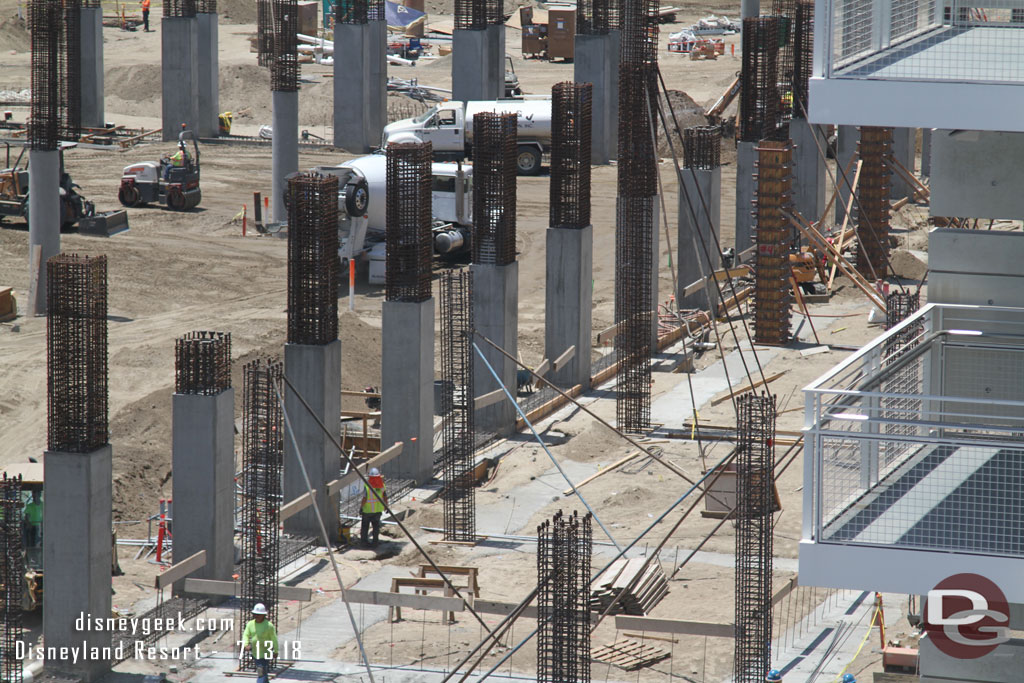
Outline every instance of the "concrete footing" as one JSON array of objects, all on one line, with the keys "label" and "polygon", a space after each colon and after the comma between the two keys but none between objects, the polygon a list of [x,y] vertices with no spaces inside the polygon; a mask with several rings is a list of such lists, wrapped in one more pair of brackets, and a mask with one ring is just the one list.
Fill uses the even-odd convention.
[{"label": "concrete footing", "polygon": [[386,449],[400,441],[404,443],[401,455],[385,469],[390,476],[413,480],[420,485],[432,479],[433,458],[434,302],[432,298],[422,302],[385,301],[382,305],[382,383],[381,450]]},{"label": "concrete footing", "polygon": [[[35,300],[28,302],[30,314],[42,314],[46,312],[47,290],[46,264],[49,259],[60,252],[60,220],[61,210],[59,189],[60,171],[59,151],[53,150],[39,150],[29,149],[29,185],[31,189],[28,200],[29,210],[29,254],[30,292],[35,285]],[[38,246],[38,258],[34,255]]]},{"label": "concrete footing", "polygon": [[590,386],[593,283],[592,276],[593,226],[580,229],[548,228],[546,240],[545,341],[545,357],[552,363],[571,346],[577,347],[573,356],[562,368],[549,370],[546,378],[562,388],[569,388],[581,384],[586,389]]},{"label": "concrete footing", "polygon": [[[839,189],[835,205],[835,221],[837,225],[841,225],[846,214],[846,208],[850,198],[850,185],[855,175],[855,165],[850,165],[850,161],[856,153],[859,140],[859,131],[856,126],[840,125],[838,129],[837,139],[836,160],[837,164],[836,179]],[[849,165],[849,172],[845,171]],[[853,215],[849,220],[853,222]],[[844,172],[846,176],[845,181],[843,176]]]},{"label": "concrete footing", "polygon": [[[44,456],[44,487],[43,558],[46,579],[43,606],[43,637],[47,648],[102,648],[110,646],[111,638],[109,630],[89,630],[76,627],[76,623],[83,614],[86,619],[108,618],[111,612],[112,530],[112,451],[109,444],[88,453],[46,452]],[[71,658],[46,658],[46,671],[88,682],[96,681],[111,669],[111,661],[104,659],[94,659],[85,654],[75,661]]]},{"label": "concrete footing", "polygon": [[[893,158],[901,164],[912,174],[915,170],[917,128],[893,128],[893,139],[892,150]],[[897,201],[904,198],[912,198],[914,191],[912,184],[904,178],[900,172],[893,170],[891,177],[891,185],[890,200]]]},{"label": "concrete footing", "polygon": [[199,50],[197,19],[193,17],[164,17],[161,22],[162,92],[162,137],[164,141],[176,141],[183,123],[191,131],[199,131],[198,67],[196,58]]},{"label": "concrete footing", "polygon": [[103,127],[105,113],[104,106],[104,69],[102,23],[102,9],[98,7],[82,7],[80,18],[80,41],[81,45],[80,80],[80,94],[81,120],[83,127]]},{"label": "concrete footing", "polygon": [[364,24],[339,24],[335,27],[334,96],[334,145],[354,153],[364,153],[379,148],[386,119],[386,22],[375,21]]},{"label": "concrete footing", "polygon": [[737,256],[753,246],[754,228],[754,219],[753,215],[756,183],[754,179],[755,165],[757,155],[755,142],[737,142],[737,162],[735,218],[735,249]]},{"label": "concrete footing", "polygon": [[[335,340],[325,345],[285,344],[285,375],[323,424],[327,426],[335,440],[340,441],[340,423],[341,341]],[[334,445],[292,390],[285,386],[285,409],[313,489],[317,492],[317,502],[331,542],[337,538],[339,520],[336,497],[328,499],[326,495],[326,484],[339,476],[341,457]],[[283,483],[284,501],[289,502],[308,492],[287,425],[284,437],[285,453]],[[315,537],[318,543],[322,542],[319,525],[313,508],[309,507],[284,522],[286,532]]]},{"label": "concrete footing", "polygon": [[[177,562],[202,550],[206,550],[206,565],[191,574],[191,578],[231,580],[234,562],[233,532],[235,491],[234,484],[234,390],[229,388],[216,395],[174,394],[172,398],[172,456],[174,515],[174,551]],[[179,595],[184,580],[174,585],[174,593]]]},{"label": "concrete footing", "polygon": [[795,117],[790,122],[790,136],[794,146],[793,157],[794,164],[792,186],[792,196],[795,208],[809,222],[815,222],[820,219],[824,210],[826,198],[825,167],[825,151],[827,147],[827,140],[820,125],[812,124],[803,118]]},{"label": "concrete footing", "polygon": [[579,83],[593,83],[591,154],[591,163],[600,165],[607,164],[616,156],[618,116],[618,36],[616,32],[602,35],[576,34],[574,48],[574,80]]},{"label": "concrete footing", "polygon": [[272,191],[271,206],[274,222],[286,223],[288,219],[288,211],[284,201],[284,196],[287,189],[287,175],[298,171],[298,91],[272,91]]},{"label": "concrete footing", "polygon": [[493,25],[483,29],[455,29],[453,33],[452,50],[452,99],[462,101],[492,100],[504,97],[505,51],[505,40],[504,25]]},{"label": "concrete footing", "polygon": [[196,56],[197,70],[198,116],[198,137],[217,137],[219,133],[219,38],[218,13],[196,13],[198,51]]},{"label": "concrete footing", "polygon": [[721,167],[711,169],[694,169],[684,168],[682,172],[683,191],[679,193],[679,216],[676,265],[678,274],[676,298],[678,307],[708,309],[717,302],[716,289],[710,285],[687,296],[684,291],[688,286],[705,278],[720,266],[720,259],[716,245],[720,236],[721,190]]},{"label": "concrete footing", "polygon": [[[473,275],[473,308],[474,322],[477,332],[495,343],[513,357],[517,356],[518,291],[518,262],[505,265],[472,264],[470,268]],[[505,399],[475,412],[476,430],[506,435],[513,430],[517,414],[514,406]],[[515,398],[517,389],[515,364],[480,339],[474,338],[475,342],[501,379],[502,383]],[[501,388],[474,349],[474,397],[478,397]]]}]

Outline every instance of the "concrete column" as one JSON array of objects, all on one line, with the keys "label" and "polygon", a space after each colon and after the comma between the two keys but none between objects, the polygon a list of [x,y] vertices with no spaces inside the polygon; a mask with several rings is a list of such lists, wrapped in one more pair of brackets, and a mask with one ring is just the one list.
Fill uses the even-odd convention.
[{"label": "concrete column", "polygon": [[794,145],[793,158],[794,165],[792,185],[792,195],[795,207],[808,222],[815,222],[820,219],[824,210],[826,198],[825,165],[825,152],[828,144],[821,126],[809,123],[805,118],[795,117],[790,122],[790,136]]},{"label": "concrete column", "polygon": [[[285,344],[285,376],[310,406],[335,439],[340,443],[340,423],[341,341],[335,340],[325,345]],[[313,417],[290,388],[285,385],[285,408],[313,489],[317,492],[317,502],[331,542],[337,538],[339,521],[336,497],[326,498],[326,484],[340,476],[340,454]],[[295,447],[286,426],[283,488],[285,501],[289,502],[308,492],[297,458]],[[313,508],[309,507],[284,522],[285,531],[306,536],[313,536],[321,543],[320,531]]]},{"label": "concrete column", "polygon": [[931,173],[931,160],[932,152],[931,145],[933,129],[925,127],[922,131],[921,158],[921,176],[930,177]]},{"label": "concrete column", "polygon": [[758,17],[760,13],[760,0],[741,0],[741,19],[752,17]]},{"label": "concrete column", "polygon": [[334,145],[354,153],[365,153],[379,147],[386,118],[386,25],[378,21],[365,24],[340,24],[335,27],[334,96]]},{"label": "concrete column", "polygon": [[[46,313],[47,289],[46,264],[49,259],[60,252],[60,223],[61,209],[59,189],[60,173],[59,151],[54,150],[41,150],[29,149],[29,185],[31,190],[29,194],[29,264],[30,280],[35,280],[35,302],[29,302],[30,313],[41,314]],[[32,256],[37,246],[40,250],[38,261]]]},{"label": "concrete column", "polygon": [[[846,213],[846,207],[850,197],[850,187],[848,183],[852,183],[855,173],[855,165],[850,165],[850,161],[856,153],[859,140],[859,132],[856,126],[839,125],[838,129],[836,157],[837,166],[836,179],[839,189],[835,205],[835,220],[837,225],[841,225]],[[851,166],[844,181],[843,175],[847,166]]]},{"label": "concrete column", "polygon": [[711,169],[682,169],[683,190],[679,195],[679,216],[676,265],[678,271],[676,299],[679,309],[690,308],[709,309],[717,300],[715,288],[711,285],[688,296],[683,293],[686,287],[704,278],[719,267],[719,255],[716,245],[720,236],[721,190],[721,167]]},{"label": "concrete column", "polygon": [[81,70],[81,89],[80,96],[82,125],[86,127],[102,127],[104,123],[104,72],[102,18],[102,9],[98,7],[82,7],[80,16]]},{"label": "concrete column", "polygon": [[[103,648],[111,645],[110,631],[105,630],[81,630],[75,626],[81,614],[88,618],[108,618],[111,610],[112,530],[112,455],[110,446],[106,445],[89,453],[46,452],[44,456],[44,486],[43,556],[46,578],[43,605],[43,635],[47,648]],[[87,682],[96,681],[110,670],[111,662],[105,659],[80,658],[76,661],[69,659],[47,658],[44,665],[47,671]]]},{"label": "concrete column", "polygon": [[581,83],[593,83],[591,154],[591,163],[600,165],[607,164],[616,154],[612,132],[617,129],[617,85],[618,75],[616,51],[612,49],[613,42],[612,35],[603,35],[576,34],[574,46],[574,81]]},{"label": "concrete column", "polygon": [[[493,82],[493,67],[491,63],[494,51],[488,44],[488,40],[494,35],[489,29],[474,30],[470,29],[455,29],[453,33],[452,50],[452,99],[459,101],[474,101],[494,99],[497,89]],[[503,75],[501,88],[503,92]]]},{"label": "concrete column", "polygon": [[214,13],[197,13],[197,68],[198,90],[198,135],[202,137],[217,137],[219,133],[219,65],[218,15]]},{"label": "concrete column", "polygon": [[[502,348],[513,357],[517,356],[518,286],[518,262],[506,265],[474,264],[470,266],[473,277],[473,316],[476,330]],[[517,414],[515,408],[506,399],[476,411],[476,430],[507,434],[513,430]],[[501,378],[502,383],[515,398],[516,392],[516,364],[479,339],[474,339],[488,361]],[[478,397],[500,388],[474,349],[474,397]]]},{"label": "concrete column", "polygon": [[757,143],[751,142],[737,142],[737,163],[735,221],[735,250],[738,257],[744,251],[753,247],[754,225],[753,212],[756,186],[753,175],[755,171],[755,164],[757,157],[756,147]]},{"label": "concrete column", "polygon": [[[192,578],[231,580],[234,562],[233,530],[235,493],[234,484],[234,390],[229,388],[216,395],[176,394],[172,396],[172,455],[174,515],[174,551],[177,562],[202,550],[206,550],[206,565],[191,574]],[[177,595],[183,586],[183,580],[173,586]]]},{"label": "concrete column", "polygon": [[657,353],[658,333],[658,316],[657,312],[659,301],[660,245],[660,196],[656,195],[652,198],[652,224],[651,243],[650,247],[652,260],[651,265],[651,300],[653,312],[651,322],[651,342],[652,354]]},{"label": "concrete column", "polygon": [[582,229],[548,228],[546,242],[545,339],[545,357],[552,363],[570,347],[576,345],[575,354],[565,366],[556,371],[551,369],[545,377],[560,387],[569,388],[579,384],[589,389],[591,373],[591,349],[593,282],[592,275],[593,227],[589,225]]},{"label": "concrete column", "polygon": [[487,45],[490,50],[488,62],[491,72],[488,85],[490,90],[486,100],[504,98],[506,63],[505,55],[506,51],[506,34],[504,24],[494,24],[487,27]]},{"label": "concrete column", "polygon": [[400,441],[404,442],[402,453],[388,469],[392,476],[415,480],[417,484],[424,484],[432,478],[433,467],[434,353],[434,299],[421,302],[384,301],[382,305],[382,383],[381,450],[386,449]]},{"label": "concrete column", "polygon": [[286,223],[288,219],[288,211],[284,201],[284,196],[287,189],[287,176],[298,171],[298,91],[272,91],[272,186],[273,194],[271,198],[273,221],[277,223]]},{"label": "concrete column", "polygon": [[161,22],[162,69],[162,133],[164,141],[177,141],[182,124],[192,131],[199,131],[199,110],[197,54],[199,49],[196,17],[164,17]]},{"label": "concrete column", "polygon": [[[893,128],[893,141],[892,148],[893,158],[904,166],[909,172],[913,173],[915,169],[916,145],[916,128]],[[893,170],[891,177],[891,186],[890,199],[894,201],[913,196],[913,186],[898,172]]]}]

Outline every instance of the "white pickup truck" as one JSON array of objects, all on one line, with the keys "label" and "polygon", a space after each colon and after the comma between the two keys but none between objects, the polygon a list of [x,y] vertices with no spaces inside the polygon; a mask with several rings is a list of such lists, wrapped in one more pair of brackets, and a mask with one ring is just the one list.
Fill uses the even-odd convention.
[{"label": "white pickup truck", "polygon": [[521,99],[464,102],[454,101],[443,102],[419,116],[394,122],[384,128],[382,143],[384,149],[390,142],[432,142],[435,159],[460,160],[471,155],[473,118],[479,112],[517,113],[518,117],[518,142],[517,165],[519,175],[536,175],[540,173],[543,153],[549,149],[551,138],[551,99],[525,100]]}]

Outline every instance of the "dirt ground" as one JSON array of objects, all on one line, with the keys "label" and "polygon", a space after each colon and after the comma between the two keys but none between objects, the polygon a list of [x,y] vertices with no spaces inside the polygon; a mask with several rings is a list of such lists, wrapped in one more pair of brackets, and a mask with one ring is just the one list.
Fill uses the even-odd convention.
[{"label": "dirt ground", "polygon": [[[234,386],[241,387],[242,363],[262,355],[280,357],[285,337],[286,243],[273,237],[241,236],[240,212],[256,190],[266,193],[271,183],[269,147],[207,145],[202,148],[203,198],[200,209],[184,215],[155,208],[129,209],[130,231],[106,240],[70,234],[61,235],[64,252],[107,255],[109,262],[109,316],[110,428],[114,454],[114,518],[121,522],[144,521],[171,492],[170,441],[174,338],[194,329],[214,329],[232,332]],[[45,319],[23,317],[0,326],[0,465],[40,456],[46,445]],[[130,127],[160,126],[160,4],[153,3],[153,34],[105,28],[106,119]],[[270,121],[269,78],[248,48],[255,6],[245,0],[220,0],[225,15],[220,30],[221,109],[236,112],[234,133],[251,134]],[[548,217],[548,179],[543,177],[518,179],[517,246],[520,264],[519,349],[525,363],[538,363],[544,350],[544,240]],[[636,474],[614,473],[597,480],[584,491],[621,540],[632,539],[681,489],[675,475],[653,464]],[[374,660],[441,666],[476,643],[480,628],[468,618],[449,628],[416,612],[414,620],[371,627],[366,636]],[[341,299],[342,387],[353,390],[379,385],[382,288],[369,286],[361,275],[352,314]],[[662,26],[659,59],[667,85],[702,107],[714,102],[733,79],[741,63],[729,52],[739,37],[726,37],[726,55],[715,61],[696,61],[664,50],[668,35],[708,13],[708,6],[686,0],[677,24]],[[732,571],[695,563],[683,571],[654,615],[725,623],[731,621],[732,601]],[[613,323],[615,166],[593,168],[594,264],[593,326],[597,331]],[[172,145],[151,143],[124,150],[74,149],[67,153],[67,169],[98,210],[117,208],[116,192],[122,168],[134,161],[156,159]],[[443,564],[479,564],[485,599],[516,601],[535,583],[536,569],[533,553],[516,551],[474,560],[472,549],[434,547],[435,560]],[[839,351],[803,358],[796,349],[784,349],[771,366],[788,373],[772,385],[780,400],[779,430],[799,430],[803,425],[801,388],[845,356]],[[723,640],[680,636],[672,659],[642,673],[638,680],[663,680],[669,669],[691,680],[719,680],[731,670],[732,643]],[[29,88],[28,38],[13,0],[0,0],[0,91]],[[573,438],[553,451],[559,457],[607,465],[630,451],[582,413],[556,426]],[[329,139],[332,89],[330,68],[304,64],[299,126]],[[866,302],[850,284],[843,282],[828,308],[856,313],[818,331],[823,343],[861,345],[879,332],[866,326]],[[795,559],[800,535],[802,469],[800,456],[779,482],[784,507],[776,525],[776,556]],[[28,282],[26,225],[13,220],[0,227],[0,286],[12,286],[24,307]],[[521,59],[518,30],[507,29],[507,46],[525,92],[548,93],[554,83],[572,79],[572,65]],[[542,450],[525,442],[478,495],[481,505],[516,483],[550,468]],[[144,561],[121,561],[130,574],[117,580],[115,603],[123,607],[151,594],[153,566]],[[730,139],[723,144],[721,241],[731,246],[734,232],[735,153]],[[390,67],[388,74],[442,87],[450,87],[450,57],[412,67]],[[717,522],[694,515],[673,537],[661,559],[671,568],[670,550],[696,544]],[[910,206],[895,220],[903,243],[915,249],[927,248],[921,232],[927,210]],[[692,443],[663,443],[667,459],[693,475],[706,463]],[[676,225],[676,185],[670,158],[661,163],[662,202],[669,225]],[[301,150],[299,168],[338,163],[352,156],[340,150]],[[378,561],[343,557],[347,584],[379,567]],[[412,526],[436,524],[439,504],[412,503]],[[665,233],[660,241],[662,298],[674,289]],[[704,550],[733,553],[732,525],[725,525]],[[712,424],[732,424],[731,403],[725,402],[700,414]],[[534,511],[527,529],[574,501],[560,500]],[[655,374],[655,398],[686,376]],[[515,671],[533,672],[535,663],[529,647],[513,660]],[[122,538],[143,538],[145,524],[126,524],[118,531]],[[614,419],[614,403],[604,399],[593,408]],[[391,563],[419,564],[408,547]],[[730,2],[713,10],[735,18],[739,4]],[[594,642],[611,641],[615,630],[603,625]],[[905,262],[907,277],[921,277],[919,262]],[[710,463],[725,455],[724,444],[704,454]],[[345,646],[336,655],[357,662],[354,646]],[[28,108],[6,105],[22,121]],[[791,575],[778,571],[775,579],[780,587]],[[335,580],[320,576],[313,580],[326,588]],[[297,618],[285,611],[282,631]],[[713,362],[718,354],[707,354],[700,364]]]}]

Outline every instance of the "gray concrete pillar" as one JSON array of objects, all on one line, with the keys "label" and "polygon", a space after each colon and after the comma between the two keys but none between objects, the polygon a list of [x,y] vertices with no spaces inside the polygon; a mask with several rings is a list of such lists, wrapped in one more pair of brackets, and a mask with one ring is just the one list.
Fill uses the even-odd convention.
[{"label": "gray concrete pillar", "polygon": [[826,200],[825,163],[825,152],[827,148],[827,141],[822,126],[809,123],[805,118],[795,117],[790,122],[790,136],[794,146],[793,155],[793,165],[792,196],[795,207],[805,220],[812,223],[818,221],[823,214]]},{"label": "gray concrete pillar", "polygon": [[[916,144],[917,128],[893,128],[893,139],[892,150],[893,158],[900,163],[911,173],[915,172]],[[890,200],[897,201],[906,197],[912,198],[914,189],[911,183],[905,179],[900,172],[893,170],[890,180],[891,184]]]},{"label": "gray concrete pillar", "polygon": [[741,0],[740,10],[741,14],[741,19],[752,17],[758,17],[760,13],[760,0]]},{"label": "gray concrete pillar", "polygon": [[506,47],[506,33],[504,24],[494,24],[487,27],[487,45],[490,51],[488,58],[488,65],[490,69],[489,85],[490,89],[487,99],[499,99],[505,97]]},{"label": "gray concrete pillar", "polygon": [[687,286],[704,279],[720,266],[720,256],[716,246],[720,237],[721,189],[721,167],[711,169],[694,169],[686,168],[682,169],[683,189],[679,194],[679,219],[677,239],[677,287],[676,298],[679,309],[694,308],[709,310],[717,300],[714,285],[708,284],[705,288],[687,296],[684,292]]},{"label": "gray concrete pillar", "polygon": [[932,145],[931,146],[933,129],[925,127],[922,131],[921,156],[921,176],[930,177],[931,171]]},{"label": "gray concrete pillar", "polygon": [[198,93],[198,137],[217,137],[219,133],[219,65],[218,15],[214,13],[196,13],[198,50],[196,58],[197,65]]},{"label": "gray concrete pillar", "polygon": [[196,17],[164,17],[161,21],[162,92],[162,135],[164,141],[176,141],[183,123],[191,131],[199,131],[198,69],[196,57],[199,47]]},{"label": "gray concrete pillar", "polygon": [[82,7],[80,16],[81,70],[80,102],[81,106],[81,119],[83,127],[102,127],[104,123],[104,72],[102,18],[102,9],[98,7]]},{"label": "gray concrete pillar", "polygon": [[379,148],[386,119],[386,27],[383,22],[376,21],[365,24],[340,24],[335,27],[334,84],[334,145],[354,153],[364,153]]},{"label": "gray concrete pillar", "polygon": [[[850,161],[856,153],[859,140],[859,129],[855,126],[840,125],[838,128],[836,158],[836,179],[839,189],[835,205],[835,221],[837,225],[841,225],[846,214],[846,207],[850,198],[850,185],[853,181],[855,174],[855,164],[850,165]],[[854,220],[852,215],[850,221]],[[848,173],[846,170],[849,165]]]},{"label": "gray concrete pillar", "polygon": [[652,199],[652,228],[650,249],[652,258],[651,265],[651,282],[652,326],[651,335],[652,353],[657,353],[658,333],[659,326],[658,321],[659,302],[660,246],[660,237],[661,233],[660,226],[660,196],[656,195]]},{"label": "gray concrete pillar", "polygon": [[[229,388],[215,395],[184,394],[176,393],[172,396],[172,456],[174,515],[174,534],[173,545],[175,561],[180,561],[202,550],[206,550],[206,565],[190,574],[194,578],[231,581],[234,563],[233,531],[235,494],[234,481],[234,390]],[[174,585],[174,593],[178,595],[183,586],[183,580]]]},{"label": "gray concrete pillar", "polygon": [[[28,204],[30,289],[35,284],[35,302],[29,301],[29,313],[42,314],[46,313],[47,289],[46,264],[49,259],[60,252],[60,223],[61,209],[59,188],[60,174],[60,160],[58,151],[29,149],[29,184],[30,190]],[[38,258],[35,257],[36,247],[40,248]]]},{"label": "gray concrete pillar", "polygon": [[545,332],[545,357],[552,363],[570,347],[575,346],[576,350],[571,360],[561,369],[549,371],[546,377],[556,385],[567,388],[582,384],[585,389],[590,386],[593,283],[592,275],[593,227],[589,225],[582,229],[552,228],[547,229],[546,248]]},{"label": "gray concrete pillar", "polygon": [[284,201],[284,196],[287,189],[287,176],[298,171],[298,91],[272,91],[272,191],[271,206],[274,223],[284,223],[288,222],[288,211]]},{"label": "gray concrete pillar", "polygon": [[[518,288],[518,262],[505,265],[474,264],[470,266],[473,277],[473,311],[475,328],[482,335],[494,342],[514,358],[517,354]],[[514,406],[505,400],[496,403],[476,411],[476,430],[506,435],[513,430],[517,414]],[[482,352],[512,396],[516,396],[516,364],[485,343],[474,339]],[[501,388],[474,349],[474,397],[478,397]]]},{"label": "gray concrete pillar", "polygon": [[[459,101],[494,100],[504,95],[504,26],[490,26],[485,29],[476,30],[468,29],[455,29],[453,34],[452,69],[452,99]],[[501,54],[498,60],[498,53],[500,48]]]},{"label": "gray concrete pillar", "polygon": [[618,67],[616,50],[613,49],[613,37],[609,35],[576,34],[574,46],[574,80],[579,83],[593,83],[591,153],[591,163],[601,165],[606,164],[617,155],[614,143],[616,137],[610,133],[617,128],[617,95]]},{"label": "gray concrete pillar", "polygon": [[[341,341],[335,340],[325,345],[285,344],[285,376],[328,429],[335,440],[340,442]],[[330,541],[334,542],[337,537],[339,522],[336,496],[329,499],[326,495],[326,484],[339,477],[341,457],[337,449],[289,386],[285,385],[285,409],[312,486],[317,495],[317,501]],[[284,501],[289,502],[308,492],[291,436],[286,427],[283,483]],[[315,511],[311,506],[285,521],[284,526],[286,532],[315,537],[318,543],[322,541]]]},{"label": "gray concrete pillar", "polygon": [[753,215],[756,184],[754,178],[757,155],[755,142],[737,142],[737,162],[735,220],[735,250],[738,257],[746,250],[753,246],[754,230],[754,219]]},{"label": "gray concrete pillar", "polygon": [[404,443],[401,455],[387,469],[388,476],[412,480],[421,485],[432,479],[433,458],[434,299],[421,302],[384,301],[382,305],[382,383],[381,450],[386,449],[400,441]]},{"label": "gray concrete pillar", "polygon": [[[44,478],[43,562],[45,569],[45,597],[43,601],[43,637],[47,648],[102,648],[111,646],[110,631],[82,629],[78,618],[108,618],[111,612],[112,539],[112,453],[109,444],[88,453],[46,452],[44,456]],[[96,681],[111,669],[111,661],[87,657],[74,661],[71,657],[45,659],[45,670],[87,682]]]}]

